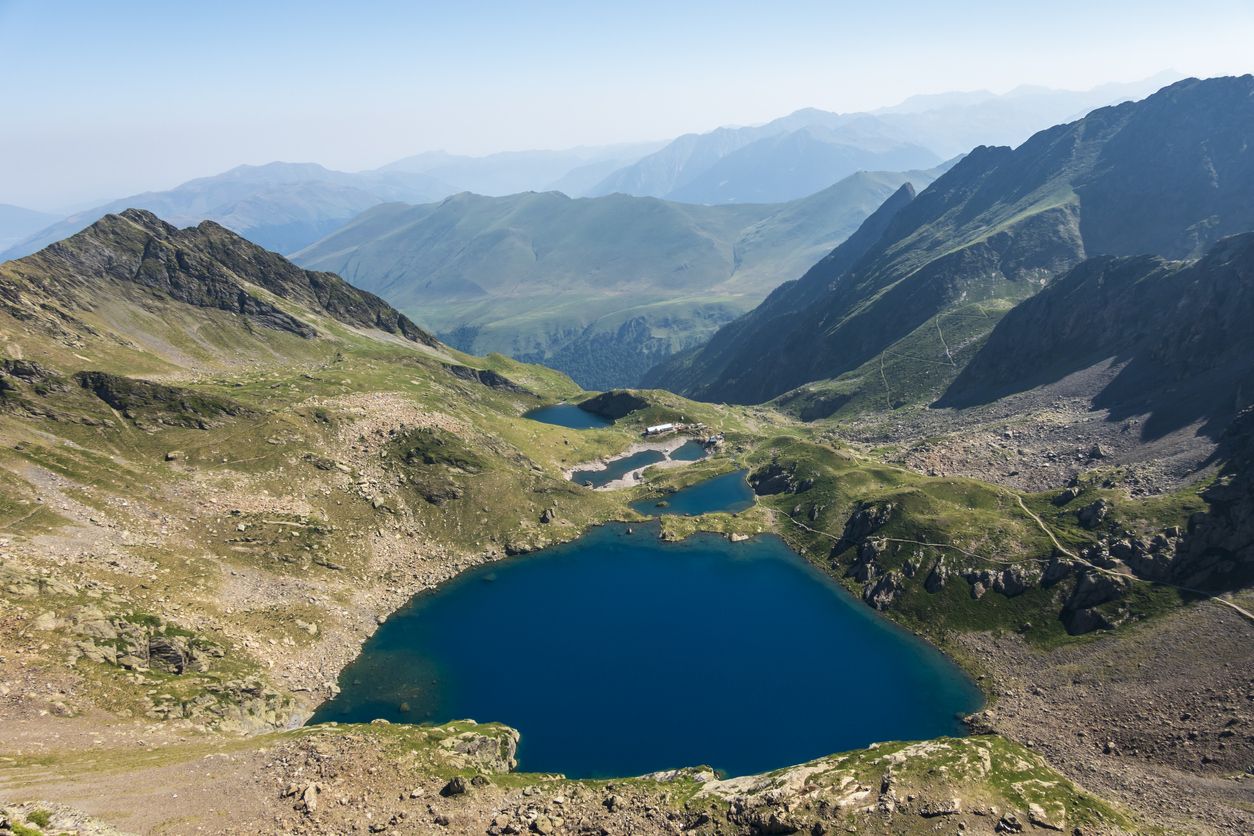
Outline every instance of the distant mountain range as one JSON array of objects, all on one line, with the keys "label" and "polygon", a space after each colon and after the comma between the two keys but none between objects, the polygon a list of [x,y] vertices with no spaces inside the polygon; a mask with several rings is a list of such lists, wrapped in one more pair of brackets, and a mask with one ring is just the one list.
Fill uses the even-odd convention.
[{"label": "distant mountain range", "polygon": [[[145,208],[178,225],[191,225],[210,219],[269,249],[285,253],[293,252],[327,235],[367,209],[390,202],[426,203],[466,190],[489,194],[505,194],[540,188],[566,188],[577,192],[610,171],[656,148],[659,142],[553,151],[511,152],[480,157],[458,156],[437,152],[409,157],[373,171],[353,173],[330,170],[316,164],[276,162],[259,166],[243,165],[219,175],[193,180],[167,191],[131,195],[63,218],[47,217],[32,227],[20,228],[0,251],[5,259],[21,257],[83,229],[104,215],[132,208]],[[6,238],[4,215],[0,211],[0,239]]]},{"label": "distant mountain range", "polygon": [[[814,418],[844,410],[896,408],[939,398],[952,382],[958,387],[946,402],[962,403],[1069,354],[1066,340],[1026,358],[1015,347],[1050,345],[1031,312],[1052,301],[1056,326],[1068,317],[1092,327],[1121,329],[1117,307],[1088,310],[1103,303],[1092,279],[1070,278],[1092,292],[1066,295],[1067,283],[1006,321],[1004,336],[989,337],[1001,317],[1088,257],[1154,255],[1169,259],[1197,259],[1223,237],[1254,229],[1254,76],[1179,81],[1143,101],[1099,109],[1076,121],[1039,132],[1017,149],[980,146],[918,196],[903,188],[845,242],[799,280],[779,287],[759,308],[721,329],[706,345],[666,361],[646,376],[646,383],[714,401],[757,403],[806,385],[788,396],[789,405]],[[1170,295],[1151,297],[1184,312],[1190,303]],[[1014,358],[1021,358],[1013,370],[982,378]],[[986,342],[990,354],[966,371]],[[1095,267],[1099,279],[1114,268],[1104,262]],[[1093,345],[1091,334],[1078,345]]]},{"label": "distant mountain range", "polygon": [[477,157],[451,154],[441,151],[424,153],[405,158],[382,167],[379,171],[423,174],[457,186],[457,190],[489,196],[501,196],[530,191],[559,191],[574,196],[580,195],[611,172],[661,148],[666,142],[649,142],[602,146],[586,146],[569,149],[504,152]]},{"label": "distant mountain range", "polygon": [[1133,84],[1107,85],[1084,93],[1025,87],[1004,95],[981,92],[915,97],[897,106],[872,113],[836,114],[810,108],[753,128],[721,128],[710,133],[686,135],[668,143],[648,142],[554,150],[506,152],[477,157],[431,152],[405,158],[373,171],[353,173],[328,170],[316,164],[276,162],[260,166],[241,166],[219,175],[193,180],[169,190],[132,195],[61,218],[41,218],[38,225],[8,224],[0,211],[0,258],[19,258],[82,229],[104,215],[131,207],[145,208],[182,225],[211,219],[270,249],[289,254],[322,238],[365,210],[386,202],[425,203],[464,191],[496,196],[532,191],[560,191],[573,197],[622,193],[702,204],[788,201],[816,193],[856,171],[926,169],[982,143],[1016,144],[1034,131],[1105,104],[1148,94],[1166,82],[1160,76]]},{"label": "distant mountain range", "polygon": [[718,129],[709,133],[684,135],[658,151],[606,177],[588,193],[602,195],[617,192],[697,203],[780,201],[806,196],[857,170],[921,168],[985,144],[1018,145],[1037,130],[1081,116],[1094,108],[1146,96],[1180,76],[1170,71],[1136,83],[1106,85],[1087,91],[1065,91],[1023,87],[1000,96],[985,91],[914,97],[897,106],[869,113],[840,114],[807,108],[760,126]]},{"label": "distant mountain range", "polygon": [[0,252],[55,222],[59,220],[58,216],[8,204],[0,204]]},{"label": "distant mountain range", "polygon": [[3,257],[14,258],[27,255],[89,226],[104,215],[134,207],[149,210],[177,225],[191,225],[211,219],[267,248],[280,252],[291,251],[316,240],[372,206],[395,200],[423,201],[439,199],[451,192],[453,188],[425,174],[363,172],[356,174],[334,171],[312,164],[275,163],[259,166],[241,166],[219,175],[193,180],[168,191],[132,195],[74,215],[44,229],[7,250]]},{"label": "distant mountain range", "polygon": [[457,347],[472,353],[498,352],[559,368],[588,389],[634,385],[643,371],[668,354],[706,339],[716,328],[752,307],[782,280],[798,274],[851,232],[889,195],[907,181],[922,189],[941,171],[857,173],[816,194],[791,203],[700,206],[622,195],[574,200],[554,191],[494,198],[462,194],[433,205],[380,205],[292,258],[305,266],[336,272],[360,287],[376,292]]}]

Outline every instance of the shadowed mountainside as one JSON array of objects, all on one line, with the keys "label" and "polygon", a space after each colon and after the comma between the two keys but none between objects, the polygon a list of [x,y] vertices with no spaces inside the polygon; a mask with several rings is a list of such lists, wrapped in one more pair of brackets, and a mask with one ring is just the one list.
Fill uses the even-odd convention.
[{"label": "shadowed mountainside", "polygon": [[708,400],[753,404],[812,381],[840,378],[830,396],[828,414],[849,404],[893,407],[937,397],[971,357],[1001,315],[1088,256],[1154,254],[1170,258],[1196,258],[1221,237],[1254,228],[1254,155],[1247,141],[1254,129],[1254,76],[1181,81],[1140,102],[1101,109],[1078,121],[1040,132],[1018,148],[978,148],[911,201],[901,200],[891,220],[879,214],[867,222],[885,230],[869,247],[870,232],[852,238],[796,282],[782,286],[754,311],[720,331],[708,344],[667,361],[647,374],[645,382]]}]

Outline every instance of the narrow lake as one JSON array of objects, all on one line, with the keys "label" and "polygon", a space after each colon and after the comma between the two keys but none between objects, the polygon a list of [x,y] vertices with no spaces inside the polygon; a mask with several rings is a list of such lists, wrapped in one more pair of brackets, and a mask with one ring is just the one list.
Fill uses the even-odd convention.
[{"label": "narrow lake", "polygon": [[709,479],[681,489],[669,495],[635,502],[630,506],[639,513],[652,516],[662,514],[697,515],[716,512],[738,512],[753,506],[755,495],[745,479],[747,471],[739,470]]},{"label": "narrow lake", "polygon": [[520,730],[519,769],[588,777],[624,776],[701,763],[735,776],[767,770],[884,740],[917,739],[964,733],[957,715],[977,709],[982,700],[973,683],[933,648],[880,619],[772,535],[738,543],[703,534],[677,544],[659,541],[654,523],[629,530],[619,523],[597,528],[575,542],[476,568],[431,592],[419,595],[383,625],[341,677],[342,693],[318,710],[311,722],[366,722],[376,718],[415,723],[467,718],[504,722]]},{"label": "narrow lake", "polygon": [[643,450],[610,462],[605,469],[576,470],[571,473],[571,481],[582,486],[590,482],[592,487],[599,487],[620,478],[627,473],[638,468],[666,460],[666,454],[659,450]]},{"label": "narrow lake", "polygon": [[531,410],[525,413],[523,417],[545,423],[576,429],[591,429],[611,426],[612,422],[605,418],[580,408],[576,404],[562,403]]}]

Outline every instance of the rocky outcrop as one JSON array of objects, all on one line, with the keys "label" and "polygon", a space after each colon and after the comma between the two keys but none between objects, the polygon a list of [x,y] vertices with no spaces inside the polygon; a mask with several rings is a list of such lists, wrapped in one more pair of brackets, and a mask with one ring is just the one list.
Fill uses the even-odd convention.
[{"label": "rocky outcrop", "polygon": [[767,465],[749,474],[747,480],[757,496],[766,496],[797,492],[799,484],[792,467],[773,460]]},{"label": "rocky outcrop", "polygon": [[650,402],[644,398],[628,390],[610,390],[578,403],[579,408],[612,421],[618,420],[633,412],[650,407]]},{"label": "rocky outcrop", "polygon": [[73,377],[82,388],[89,391],[143,429],[154,429],[160,426],[205,429],[221,424],[225,419],[257,415],[255,411],[235,401],[175,387],[98,371],[83,371]]},{"label": "rocky outcrop", "polygon": [[1091,530],[1095,529],[1105,521],[1110,509],[1109,503],[1104,499],[1099,499],[1075,512],[1077,520],[1082,527]]},{"label": "rocky outcrop", "polygon": [[884,574],[873,584],[864,589],[863,600],[877,610],[883,611],[890,608],[901,593],[905,591],[904,577],[900,571],[892,570]]},{"label": "rocky outcrop", "polygon": [[531,394],[528,390],[496,372],[488,369],[478,369],[458,364],[446,364],[444,368],[457,378],[477,383],[492,389],[518,394]]},{"label": "rocky outcrop", "polygon": [[105,300],[120,296],[140,304],[165,301],[235,314],[253,325],[312,339],[319,329],[267,298],[267,294],[296,303],[350,326],[382,331],[413,342],[437,347],[437,341],[377,296],[353,287],[335,274],[306,271],[211,221],[181,231],[144,210],[131,209],[106,216],[88,228],[33,255],[7,263],[0,273],[0,304],[14,316],[44,325],[46,330],[85,330],[74,312],[95,309]]},{"label": "rocky outcrop", "polygon": [[1208,512],[1197,514],[1189,519],[1186,532],[1180,541],[1168,574],[1176,584],[1207,592],[1217,592],[1254,584],[1254,407],[1246,409],[1234,420],[1222,439],[1219,452],[1226,460],[1218,479],[1202,493],[1209,505]]},{"label": "rocky outcrop", "polygon": [[158,670],[169,674],[202,673],[211,670],[214,660],[225,657],[225,651],[216,643],[165,623],[154,615],[134,614],[129,616],[107,615],[95,607],[85,606],[72,611],[67,618],[68,630],[74,641],[73,657],[133,670]]},{"label": "rocky outcrop", "polygon": [[832,555],[838,555],[855,544],[859,544],[872,534],[876,532],[890,521],[896,506],[891,502],[879,504],[862,502],[858,504],[846,522],[840,538],[832,550]]}]

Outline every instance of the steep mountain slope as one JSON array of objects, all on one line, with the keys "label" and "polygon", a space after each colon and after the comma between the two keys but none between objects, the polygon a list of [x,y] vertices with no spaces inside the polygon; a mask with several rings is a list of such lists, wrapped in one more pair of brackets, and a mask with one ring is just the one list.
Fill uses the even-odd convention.
[{"label": "steep mountain slope", "polygon": [[864,251],[866,236],[837,250],[798,281],[779,288],[761,306],[712,338],[709,344],[657,367],[645,381],[704,399],[744,403],[764,401],[808,382],[842,376],[825,394],[826,414],[842,408],[889,408],[939,396],[1004,312],[1089,255],[1154,253],[1169,258],[1196,257],[1220,237],[1254,228],[1254,154],[1246,141],[1254,128],[1254,76],[1178,82],[1142,102],[1101,109],[1078,121],[1040,132],[1018,148],[978,148],[896,213],[876,242]]},{"label": "steep mountain slope", "polygon": [[694,344],[761,299],[777,282],[798,273],[851,232],[886,196],[907,180],[923,188],[936,172],[859,173],[805,200],[780,205],[694,206],[620,195],[574,200],[557,193],[523,194],[497,199],[462,194],[434,206],[381,206],[293,257],[302,264],[339,273],[357,285],[377,292],[456,346],[474,353],[498,352],[561,369],[589,388],[632,385],[644,370],[672,352]]},{"label": "steep mountain slope", "polygon": [[8,204],[0,204],[0,252],[41,229],[46,227],[58,220],[58,216]]},{"label": "steep mountain slope", "polygon": [[1082,115],[1093,108],[1144,97],[1180,76],[1167,72],[1136,83],[1105,85],[1086,92],[1022,88],[1003,95],[980,93],[916,97],[897,106],[869,113],[838,114],[810,108],[759,126],[728,128],[680,137],[662,149],[606,177],[590,194],[626,193],[701,203],[791,199],[813,193],[857,168],[904,168],[931,165],[926,159],[950,158],[981,144],[1018,144],[1038,130]]},{"label": "steep mountain slope", "polygon": [[1201,259],[1193,263],[1170,261],[1157,257],[1095,257],[1084,262],[1003,316],[984,344],[949,387],[936,406],[965,408],[1053,382],[1095,366],[1113,363],[1120,371],[1094,395],[1094,407],[1110,410],[1114,418],[1149,414],[1142,433],[1152,437],[1202,419],[1212,422],[1213,435],[1242,408],[1254,402],[1254,268],[1254,232],[1222,240]]},{"label": "steep mountain slope", "polygon": [[[324,318],[352,328],[373,330],[430,347],[438,346],[435,340],[375,295],[356,289],[334,275],[303,270],[210,221],[181,231],[144,210],[129,209],[118,215],[107,215],[83,231],[36,254],[0,265],[0,311],[72,348],[86,339],[108,334],[119,349],[159,355],[175,361],[184,357],[246,353],[273,340],[308,340],[327,328]],[[205,320],[192,330],[179,327],[188,318]],[[320,317],[315,320],[289,309],[293,304]]]},{"label": "steep mountain slope", "polygon": [[104,215],[134,208],[146,209],[179,226],[213,220],[267,248],[288,253],[322,237],[366,209],[387,201],[420,201],[440,199],[456,189],[426,175],[401,172],[355,174],[329,170],[315,164],[275,163],[259,166],[241,166],[219,175],[193,180],[167,191],[146,193],[123,198],[74,215],[33,234],[3,252],[6,259],[27,255],[89,226]]}]

